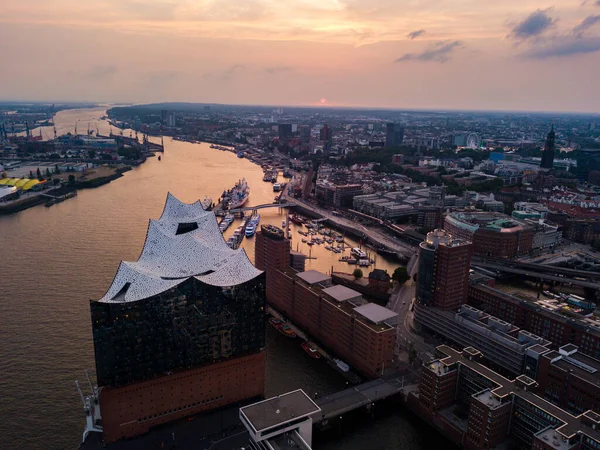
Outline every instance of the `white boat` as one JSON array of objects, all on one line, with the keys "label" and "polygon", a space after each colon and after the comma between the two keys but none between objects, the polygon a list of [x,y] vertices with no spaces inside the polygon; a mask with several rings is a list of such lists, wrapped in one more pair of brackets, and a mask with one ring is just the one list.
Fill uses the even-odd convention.
[{"label": "white boat", "polygon": [[260,222],[260,216],[259,214],[255,214],[253,215],[252,215],[248,223],[248,225],[252,225],[256,228]]},{"label": "white boat", "polygon": [[346,363],[339,359],[334,358],[333,360],[336,364],[338,368],[344,372],[348,372],[350,368]]},{"label": "white boat", "polygon": [[256,229],[255,225],[251,224],[250,224],[246,226],[245,234],[247,238],[248,238],[252,237],[255,233]]},{"label": "white boat", "polygon": [[352,248],[351,250],[351,254],[357,258],[360,259],[365,259],[367,258],[367,254],[359,248]]}]

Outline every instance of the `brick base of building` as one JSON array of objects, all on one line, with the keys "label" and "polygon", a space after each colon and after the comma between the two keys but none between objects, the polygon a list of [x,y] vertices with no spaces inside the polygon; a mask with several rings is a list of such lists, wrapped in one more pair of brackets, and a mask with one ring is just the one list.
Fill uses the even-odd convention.
[{"label": "brick base of building", "polygon": [[252,398],[264,396],[265,374],[265,359],[264,352],[258,353],[168,375],[118,388],[102,388],[100,395],[100,406],[105,442],[109,443],[125,438],[129,438],[146,433],[153,427],[192,415],[222,407]]}]

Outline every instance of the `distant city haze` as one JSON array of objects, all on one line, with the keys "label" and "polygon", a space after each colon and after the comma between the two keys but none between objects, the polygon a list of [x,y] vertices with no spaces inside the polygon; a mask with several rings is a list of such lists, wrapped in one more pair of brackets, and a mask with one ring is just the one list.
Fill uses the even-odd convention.
[{"label": "distant city haze", "polygon": [[127,102],[177,101],[243,104],[353,106],[389,108],[460,109],[600,112],[600,0],[356,0],[53,0],[0,1],[0,46],[3,50],[0,74],[0,100]]}]

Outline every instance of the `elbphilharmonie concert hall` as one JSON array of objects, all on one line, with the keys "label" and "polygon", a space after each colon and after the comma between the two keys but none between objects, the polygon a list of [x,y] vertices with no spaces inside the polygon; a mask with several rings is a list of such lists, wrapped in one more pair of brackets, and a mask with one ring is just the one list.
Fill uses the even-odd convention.
[{"label": "elbphilharmonie concert hall", "polygon": [[111,286],[101,299],[90,303],[98,384],[101,388],[99,400],[105,443],[147,432],[152,427],[190,415],[262,396],[264,392],[264,344],[265,274],[254,267],[243,250],[231,250],[221,235],[214,213],[205,211],[199,202],[186,205],[169,193],[160,220],[150,220],[145,242],[139,259],[134,262],[121,262]]}]

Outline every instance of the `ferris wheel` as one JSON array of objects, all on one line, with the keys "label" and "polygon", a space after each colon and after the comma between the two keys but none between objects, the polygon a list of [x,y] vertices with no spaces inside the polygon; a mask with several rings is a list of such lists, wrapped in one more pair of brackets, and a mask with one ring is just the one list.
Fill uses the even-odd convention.
[{"label": "ferris wheel", "polygon": [[482,140],[480,136],[476,133],[471,133],[470,135],[469,133],[466,143],[466,147],[472,149],[477,149],[481,147]]}]

